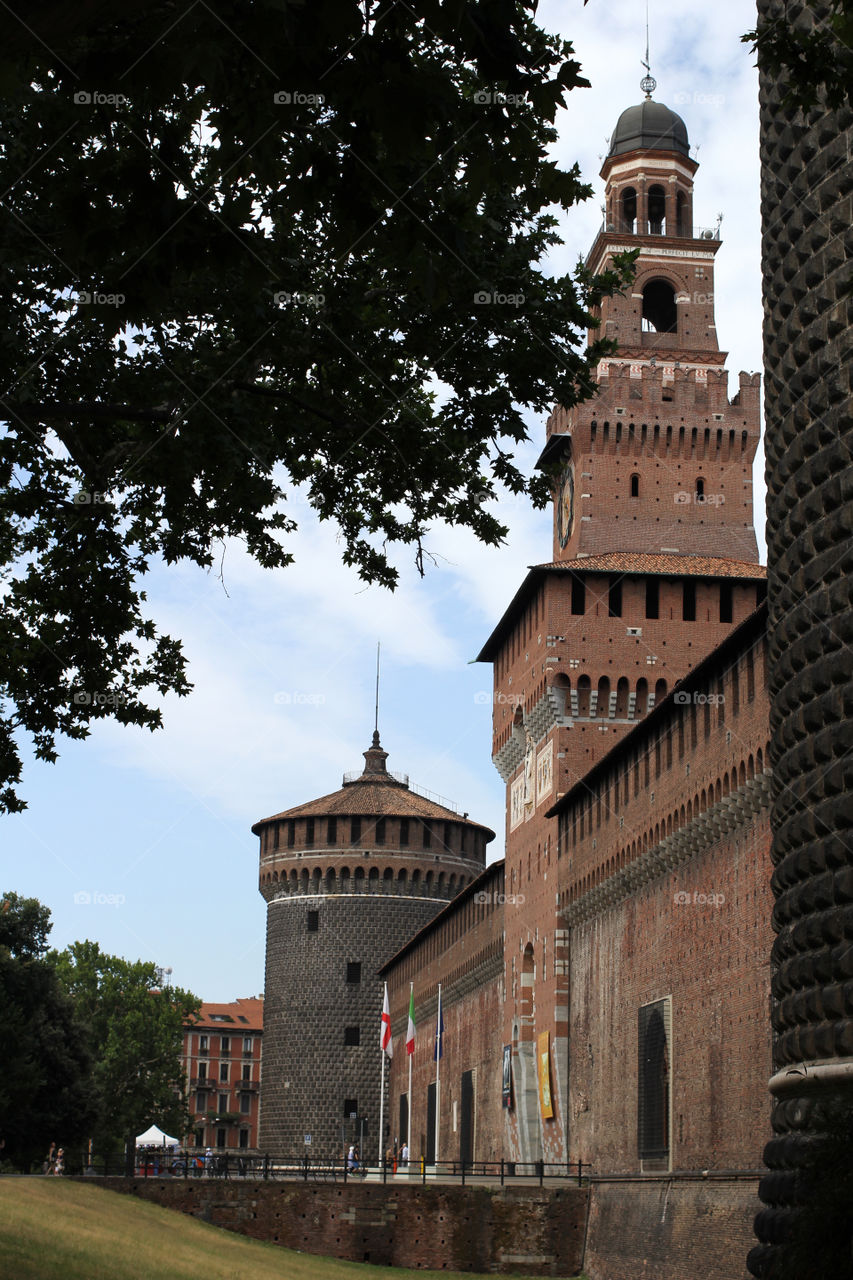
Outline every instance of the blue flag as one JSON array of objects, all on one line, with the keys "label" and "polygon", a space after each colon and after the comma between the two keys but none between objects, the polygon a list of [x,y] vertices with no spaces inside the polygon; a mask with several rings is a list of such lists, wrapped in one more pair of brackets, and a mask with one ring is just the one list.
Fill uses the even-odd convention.
[{"label": "blue flag", "polygon": [[438,1002],[437,1021],[435,1039],[434,1059],[437,1060],[441,1058],[443,1054],[443,1043],[444,1025],[441,998],[441,993],[439,987]]}]

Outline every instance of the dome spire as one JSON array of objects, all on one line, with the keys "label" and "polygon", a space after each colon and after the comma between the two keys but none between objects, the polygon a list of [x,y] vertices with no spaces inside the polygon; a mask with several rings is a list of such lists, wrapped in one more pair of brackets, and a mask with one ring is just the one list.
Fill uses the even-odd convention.
[{"label": "dome spire", "polygon": [[640,83],[641,90],[644,92],[646,100],[650,100],[657,83],[651,74],[650,68],[649,49],[649,15],[648,0],[646,0],[646,39],[645,60],[641,61],[641,65],[645,68],[646,74],[642,79]]}]

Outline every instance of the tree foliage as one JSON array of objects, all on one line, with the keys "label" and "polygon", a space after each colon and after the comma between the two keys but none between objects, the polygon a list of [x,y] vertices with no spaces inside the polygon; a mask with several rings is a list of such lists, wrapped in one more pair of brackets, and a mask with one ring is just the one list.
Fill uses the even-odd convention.
[{"label": "tree foliage", "polygon": [[53,964],[44,956],[50,926],[48,910],[35,899],[23,898],[12,892],[3,895],[0,913],[0,1129],[4,1144],[2,1156],[24,1172],[42,1160],[51,1141],[69,1147],[83,1138],[94,1115],[95,1102],[89,1076],[91,1061],[83,1029],[76,1016],[72,1001],[62,989]]},{"label": "tree foliage", "polygon": [[288,565],[295,526],[286,493],[301,485],[317,514],[341,529],[344,559],[367,580],[394,586],[389,547],[408,543],[422,570],[428,529],[438,520],[464,526],[493,545],[507,532],[486,505],[501,485],[543,504],[548,486],[517,469],[512,449],[527,436],[523,415],[592,394],[594,364],[608,343],[579,353],[594,305],[618,277],[549,276],[539,263],[558,239],[553,212],[589,195],[576,168],[564,172],[548,153],[566,91],[585,84],[569,45],[536,26],[534,0],[311,0],[217,0],[181,8],[166,0],[131,7],[90,0],[79,6],[10,1],[0,62],[0,185],[5,193],[0,261],[4,321],[0,353],[0,567],[4,607],[0,622],[0,808],[20,809],[20,737],[29,735],[40,758],[55,760],[58,734],[81,738],[99,715],[154,728],[161,722],[149,690],[189,691],[180,643],[157,632],[140,583],[154,560],[212,565],[222,542],[240,538],[263,567]]},{"label": "tree foliage", "polygon": [[99,1149],[120,1149],[124,1142],[155,1123],[167,1131],[182,1137],[189,1127],[181,1054],[184,1022],[190,1021],[201,1005],[194,995],[177,987],[163,987],[156,966],[142,961],[132,962],[102,953],[97,942],[78,942],[55,956],[58,975],[85,1030],[93,1055],[92,1085],[97,1109],[92,1134]]}]

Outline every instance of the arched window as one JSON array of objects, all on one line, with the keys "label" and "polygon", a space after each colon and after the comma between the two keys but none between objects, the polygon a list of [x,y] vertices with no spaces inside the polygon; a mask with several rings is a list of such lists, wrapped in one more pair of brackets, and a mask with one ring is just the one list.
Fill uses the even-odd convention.
[{"label": "arched window", "polygon": [[622,220],[622,230],[631,233],[635,232],[637,212],[637,197],[636,190],[632,187],[628,187],[622,193],[621,198]]},{"label": "arched window", "polygon": [[591,684],[589,676],[583,674],[578,680],[577,690],[578,694],[578,715],[582,718],[588,718],[590,713],[590,700]]},{"label": "arched window", "polygon": [[572,713],[571,698],[571,681],[565,674],[559,673],[553,678],[552,689],[557,701],[558,712],[561,718],[571,718]]},{"label": "arched window", "polygon": [[635,473],[631,475],[630,482],[630,494],[631,498],[639,498],[639,491],[640,479],[639,474]]},{"label": "arched window", "polygon": [[638,1048],[638,1153],[641,1159],[666,1159],[669,1151],[669,1076],[667,1034],[668,1011],[665,1000],[639,1009]]},{"label": "arched window", "polygon": [[655,185],[648,189],[648,210],[649,234],[662,235],[666,234],[666,196],[663,186]]},{"label": "arched window", "polygon": [[642,317],[642,328],[644,332],[677,333],[677,312],[674,288],[665,280],[655,280],[648,283],[643,290]]}]

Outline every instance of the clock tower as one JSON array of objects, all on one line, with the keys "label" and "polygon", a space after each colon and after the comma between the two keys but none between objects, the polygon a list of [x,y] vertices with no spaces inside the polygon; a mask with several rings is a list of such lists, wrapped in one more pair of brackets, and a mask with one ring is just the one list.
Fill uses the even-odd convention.
[{"label": "clock tower", "polygon": [[605,181],[605,220],[588,256],[587,265],[594,274],[608,269],[615,254],[638,249],[635,280],[623,293],[602,301],[598,334],[618,342],[618,355],[600,362],[597,397],[569,411],[557,408],[549,420],[547,445],[540,461],[562,464],[555,488],[554,560],[561,562],[618,551],[711,556],[755,563],[758,558],[753,522],[751,473],[759,434],[759,375],[741,374],[738,394],[729,402],[726,353],[719,348],[715,318],[714,262],[721,245],[718,229],[693,226],[693,179],[698,166],[690,157],[686,127],[678,115],[649,98],[620,115],[601,174]]},{"label": "clock tower", "polygon": [[[551,807],[694,667],[755,609],[765,595],[765,570],[759,565],[752,513],[752,466],[759,437],[759,374],[740,373],[738,392],[729,400],[725,353],[718,344],[714,303],[714,262],[721,245],[719,227],[701,228],[693,220],[693,181],[697,170],[682,118],[649,96],[620,115],[603,167],[606,214],[586,262],[591,272],[602,273],[624,250],[638,250],[634,280],[624,293],[601,302],[599,333],[616,340],[619,350],[599,364],[597,396],[571,409],[554,408],[539,464],[555,477],[552,560],[531,568],[479,657],[494,664],[493,760],[507,787],[506,902],[524,904],[524,911],[506,909],[507,990],[505,1044],[512,1044],[519,1078],[535,1079],[533,1033],[544,1022],[557,1028],[551,1061],[555,1080],[564,1078],[567,959],[555,903],[560,884],[572,872],[559,857]],[[508,1120],[509,1145],[519,1160],[562,1160],[568,1147],[560,1118],[542,1123],[532,1089]]]}]

